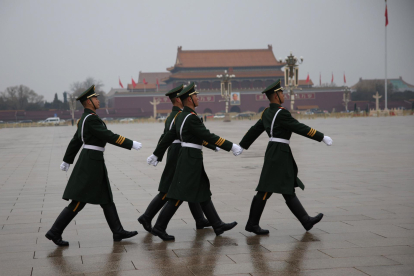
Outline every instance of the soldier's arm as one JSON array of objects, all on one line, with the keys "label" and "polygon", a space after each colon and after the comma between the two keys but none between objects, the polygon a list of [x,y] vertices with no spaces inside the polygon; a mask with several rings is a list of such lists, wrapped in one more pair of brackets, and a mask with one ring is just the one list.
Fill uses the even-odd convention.
[{"label": "soldier's arm", "polygon": [[320,142],[324,139],[324,134],[304,124],[299,122],[294,118],[291,116],[290,112],[286,110],[283,110],[278,114],[277,121],[282,127],[287,129],[295,133],[311,139]]},{"label": "soldier's arm", "polygon": [[158,161],[161,162],[164,155],[169,146],[173,143],[173,141],[177,139],[176,136],[175,122],[174,125],[169,131],[164,134],[162,139],[157,146],[153,154],[158,157]]},{"label": "soldier's arm", "polygon": [[167,125],[168,117],[167,118],[165,121],[164,126],[164,130],[159,139],[157,144],[161,144],[160,143],[165,135],[168,131]]},{"label": "soldier's arm", "polygon": [[116,146],[127,149],[131,150],[133,143],[133,141],[123,136],[116,134],[109,130],[105,128],[101,121],[97,118],[95,118],[91,116],[93,118],[88,118],[86,122],[85,121],[86,126],[93,136],[97,137],[99,139]]},{"label": "soldier's arm", "polygon": [[75,158],[78,152],[82,146],[83,145],[82,141],[78,138],[77,133],[77,131],[76,131],[68,146],[64,156],[63,161],[69,164],[73,164]]},{"label": "soldier's arm", "polygon": [[243,148],[246,149],[248,149],[253,143],[265,130],[262,119],[259,119],[256,123],[256,124],[252,126],[244,136],[241,141],[239,145]]},{"label": "soldier's arm", "polygon": [[232,149],[233,143],[210,132],[205,126],[198,118],[198,117],[194,115],[195,116],[189,116],[188,120],[191,125],[190,128],[191,135],[192,134],[200,139],[203,139],[205,143],[206,142],[213,145],[223,149],[227,151],[229,151]]},{"label": "soldier's arm", "polygon": [[212,150],[216,150],[216,146],[212,144],[205,141],[203,141],[203,146],[207,148]]}]

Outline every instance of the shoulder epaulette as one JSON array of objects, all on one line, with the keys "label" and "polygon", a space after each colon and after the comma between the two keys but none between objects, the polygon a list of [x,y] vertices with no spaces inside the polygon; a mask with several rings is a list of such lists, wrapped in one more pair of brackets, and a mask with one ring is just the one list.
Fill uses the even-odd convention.
[{"label": "shoulder epaulette", "polygon": [[278,107],[281,109],[286,109],[283,107]]},{"label": "shoulder epaulette", "polygon": [[194,112],[191,112],[191,114],[196,115]]},{"label": "shoulder epaulette", "polygon": [[261,118],[260,118],[261,120],[264,113],[265,110],[269,108],[268,107],[266,108],[262,111]]}]

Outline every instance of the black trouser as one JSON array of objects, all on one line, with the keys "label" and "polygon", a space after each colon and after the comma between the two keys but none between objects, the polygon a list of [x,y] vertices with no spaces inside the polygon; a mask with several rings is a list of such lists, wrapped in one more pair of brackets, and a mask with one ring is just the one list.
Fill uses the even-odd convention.
[{"label": "black trouser", "polygon": [[[72,201],[68,206],[68,208],[74,212],[78,213],[84,208],[87,203],[83,202],[79,202],[79,201],[72,200]],[[113,202],[105,204],[100,204],[101,207],[104,208],[114,203],[111,203]]]},{"label": "black trouser", "polygon": [[[264,192],[258,191],[256,195],[256,197],[260,199],[265,200],[269,199],[273,193],[271,192]],[[291,195],[287,194],[282,194],[283,198],[284,196],[285,201],[289,201],[291,198],[296,196],[295,194]]]}]

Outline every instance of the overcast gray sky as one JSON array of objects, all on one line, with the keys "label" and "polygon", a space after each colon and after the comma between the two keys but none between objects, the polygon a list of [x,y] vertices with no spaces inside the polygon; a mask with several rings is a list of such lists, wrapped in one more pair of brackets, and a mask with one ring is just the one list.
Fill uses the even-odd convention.
[{"label": "overcast gray sky", "polygon": [[[304,56],[304,62],[300,67],[300,78],[305,79],[308,73],[315,84],[319,84],[319,72],[322,72],[322,82],[330,82],[332,71],[337,85],[343,85],[343,73],[346,72],[347,83],[353,85],[360,78],[384,78],[385,2],[381,0],[325,0],[301,1],[297,0],[247,1],[188,1],[184,0],[166,1],[148,1],[124,0],[110,1],[94,0],[72,1],[42,1],[0,0],[0,91],[4,91],[6,87],[23,84],[44,95],[47,100],[51,101],[56,91],[62,100],[62,92],[69,89],[72,82],[85,80],[89,76],[102,81],[106,92],[112,87],[118,87],[118,75],[125,86],[131,82],[131,75],[137,80],[139,71],[154,72],[164,71],[175,62],[177,47],[181,45],[184,50],[215,49],[240,49],[265,48],[271,43],[276,57],[286,57],[291,50],[297,56]],[[388,0],[389,23],[388,27],[388,78],[401,76],[408,82],[414,85],[414,0]]]}]

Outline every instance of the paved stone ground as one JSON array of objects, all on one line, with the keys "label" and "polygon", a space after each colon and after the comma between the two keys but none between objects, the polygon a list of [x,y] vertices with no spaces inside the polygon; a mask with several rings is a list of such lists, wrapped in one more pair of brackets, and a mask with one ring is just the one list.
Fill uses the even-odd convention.
[{"label": "paved stone ground", "polygon": [[[72,127],[0,129],[0,275],[141,275],[347,275],[414,275],[414,243],[414,117],[409,117],[387,118],[327,119],[308,120],[304,122],[332,137],[334,142],[332,148],[294,134],[291,146],[299,168],[299,175],[306,186],[305,191],[296,191],[309,214],[325,213],[323,220],[307,233],[289,211],[280,195],[273,195],[265,209],[260,225],[270,230],[269,236],[256,236],[244,231],[252,197],[259,178],[267,140],[264,134],[248,151],[237,157],[224,151],[216,153],[204,149],[206,169],[212,183],[213,201],[223,220],[229,222],[235,220],[240,224],[234,229],[216,238],[212,229],[197,230],[187,205],[183,204],[170,224],[168,232],[176,236],[176,242],[163,242],[145,231],[136,220],[156,193],[159,179],[164,165],[149,167],[145,160],[151,153],[162,130],[162,124],[109,125],[113,131],[143,143],[142,151],[129,151],[108,145],[105,156],[115,200],[121,219],[126,229],[139,231],[139,235],[129,240],[114,243],[100,206],[87,205],[64,232],[64,238],[71,243],[68,248],[58,248],[43,236],[67,203],[61,197],[72,168],[67,174],[59,169],[65,149],[74,131]],[[253,121],[238,121],[233,123],[207,122],[207,126],[214,132],[237,143]]]}]

